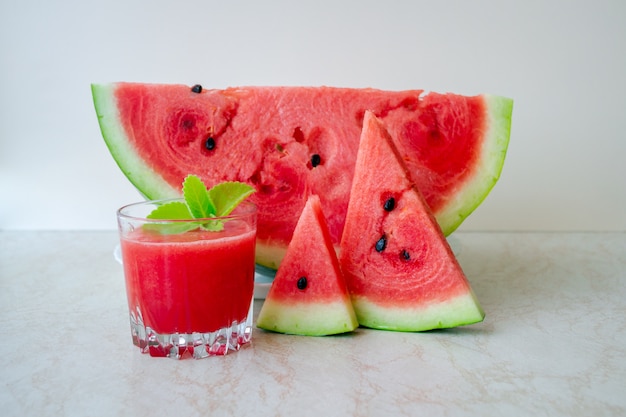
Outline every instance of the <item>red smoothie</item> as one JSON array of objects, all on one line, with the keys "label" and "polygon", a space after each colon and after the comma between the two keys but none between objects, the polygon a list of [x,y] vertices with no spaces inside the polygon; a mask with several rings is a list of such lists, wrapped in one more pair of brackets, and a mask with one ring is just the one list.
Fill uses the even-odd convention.
[{"label": "red smoothie", "polygon": [[253,295],[254,283],[255,230],[241,222],[232,222],[221,232],[208,231],[200,229],[178,234],[164,235],[139,228],[126,234],[121,240],[121,245],[129,307],[131,311],[140,310],[145,326],[160,334],[185,333],[208,333],[230,326],[235,320],[239,323],[246,321]]}]

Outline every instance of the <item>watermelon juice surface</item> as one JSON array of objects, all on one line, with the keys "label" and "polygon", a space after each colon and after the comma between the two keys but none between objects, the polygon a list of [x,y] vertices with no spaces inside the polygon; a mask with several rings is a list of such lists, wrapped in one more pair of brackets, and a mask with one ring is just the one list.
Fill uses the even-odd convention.
[{"label": "watermelon juice surface", "polygon": [[[204,219],[187,221],[193,230],[178,231],[184,221],[151,220],[145,218],[145,214],[134,214],[133,209],[151,207],[160,202],[146,202],[121,208],[118,213],[121,247],[133,343],[152,356],[166,356],[180,358],[189,355],[195,358],[225,354],[230,350],[236,350],[250,341],[252,325],[251,310],[254,290],[256,223],[256,206],[250,204],[228,216],[219,219],[223,224],[223,230],[213,231],[199,226]],[[176,228],[164,230],[163,226]]]}]

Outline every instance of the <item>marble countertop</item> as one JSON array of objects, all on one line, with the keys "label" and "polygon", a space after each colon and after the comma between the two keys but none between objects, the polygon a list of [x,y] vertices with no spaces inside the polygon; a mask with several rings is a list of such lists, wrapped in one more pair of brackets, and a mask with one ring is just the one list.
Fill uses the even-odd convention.
[{"label": "marble countertop", "polygon": [[466,327],[421,333],[401,333],[360,329],[349,335],[317,338],[274,334],[254,329],[252,345],[225,357],[178,361],[141,355],[130,341],[122,268],[111,256],[118,239],[115,232],[34,232],[0,231],[0,359],[0,408],[12,415],[96,416],[133,415],[289,415],[318,416],[489,415],[580,416],[626,415],[626,233],[454,233],[460,261],[487,315],[484,322]]}]

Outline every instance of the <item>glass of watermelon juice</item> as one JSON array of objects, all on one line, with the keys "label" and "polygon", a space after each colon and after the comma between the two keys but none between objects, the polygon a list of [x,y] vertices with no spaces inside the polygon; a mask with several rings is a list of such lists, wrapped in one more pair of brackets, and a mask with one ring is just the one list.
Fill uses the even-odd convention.
[{"label": "glass of watermelon juice", "polygon": [[204,219],[182,220],[156,220],[145,217],[155,208],[169,201],[149,201],[128,205],[118,210],[117,215],[133,343],[143,352],[155,356],[179,358],[189,357],[198,358],[226,354],[250,342],[252,329],[252,309],[254,286],[256,226],[257,216],[256,206],[249,202],[241,203],[229,216]]}]

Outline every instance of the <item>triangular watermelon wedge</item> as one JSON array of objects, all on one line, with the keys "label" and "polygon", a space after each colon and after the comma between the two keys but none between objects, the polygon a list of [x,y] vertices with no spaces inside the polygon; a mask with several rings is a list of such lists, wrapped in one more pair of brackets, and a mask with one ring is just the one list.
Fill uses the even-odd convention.
[{"label": "triangular watermelon wedge", "polygon": [[463,272],[430,209],[413,181],[403,160],[382,122],[370,112],[365,115],[344,231],[340,247],[340,261],[359,323],[367,327],[403,331],[419,331],[458,326],[483,321],[484,314]]},{"label": "triangular watermelon wedge", "polygon": [[257,327],[281,333],[320,336],[349,332],[355,329],[358,325],[347,289],[321,208],[319,197],[313,194],[308,200],[299,219],[284,259],[277,271],[275,278],[262,306],[257,321]]}]

